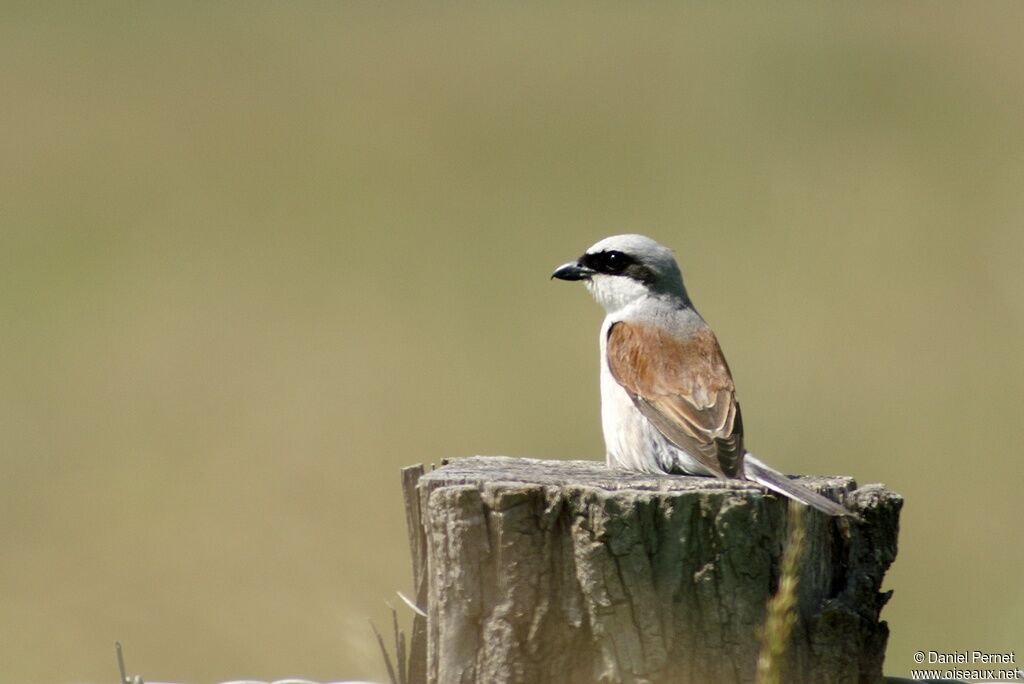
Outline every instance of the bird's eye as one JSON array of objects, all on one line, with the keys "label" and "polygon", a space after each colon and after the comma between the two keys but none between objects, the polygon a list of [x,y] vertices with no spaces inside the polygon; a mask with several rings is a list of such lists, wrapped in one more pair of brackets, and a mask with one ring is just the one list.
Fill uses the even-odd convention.
[{"label": "bird's eye", "polygon": [[622,252],[616,251],[605,252],[604,259],[605,265],[608,271],[612,273],[618,273],[625,269],[628,265],[628,258]]},{"label": "bird's eye", "polygon": [[637,261],[626,253],[615,250],[604,251],[584,254],[579,260],[580,264],[597,273],[609,275],[624,275],[628,268]]}]

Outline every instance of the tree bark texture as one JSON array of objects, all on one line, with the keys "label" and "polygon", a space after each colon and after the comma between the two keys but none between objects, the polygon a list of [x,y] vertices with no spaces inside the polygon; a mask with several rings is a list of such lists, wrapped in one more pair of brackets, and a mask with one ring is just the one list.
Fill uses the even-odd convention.
[{"label": "tree bark texture", "polygon": [[[410,647],[412,684],[649,682],[753,682],[767,602],[778,586],[780,558],[787,533],[786,501],[752,483],[703,477],[653,476],[614,470],[593,461],[551,461],[498,457],[458,458],[425,475],[420,465],[402,471],[418,602],[429,617],[415,619]],[[878,484],[861,487],[848,477],[803,477],[802,483],[844,502],[862,520],[836,519],[808,509],[805,548],[799,576],[797,618],[783,668],[785,682],[862,684],[880,682],[888,630],[879,615],[890,594],[880,592],[884,573],[895,558],[901,497]]]}]

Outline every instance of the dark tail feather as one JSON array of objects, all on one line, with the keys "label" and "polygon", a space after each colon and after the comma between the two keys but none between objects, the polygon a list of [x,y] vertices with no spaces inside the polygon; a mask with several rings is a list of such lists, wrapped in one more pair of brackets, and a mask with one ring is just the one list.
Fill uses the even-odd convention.
[{"label": "dark tail feather", "polygon": [[774,470],[747,453],[744,459],[746,477],[773,491],[812,507],[828,515],[835,516],[859,517],[842,505],[790,479],[785,475]]}]

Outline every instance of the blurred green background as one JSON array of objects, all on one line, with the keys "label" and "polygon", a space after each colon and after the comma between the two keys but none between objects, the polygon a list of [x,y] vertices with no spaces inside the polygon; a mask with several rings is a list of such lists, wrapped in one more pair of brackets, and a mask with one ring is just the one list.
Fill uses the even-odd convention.
[{"label": "blurred green background", "polygon": [[0,673],[17,683],[114,681],[113,640],[124,641],[129,667],[150,679],[200,683],[242,677],[377,678],[385,675],[366,618],[386,625],[388,603],[411,583],[398,475],[402,465],[476,453],[600,459],[596,335],[602,313],[581,288],[547,280],[552,269],[606,234],[639,230],[675,247],[697,306],[717,330],[739,385],[750,446],[765,460],[789,472],[842,473],[887,484],[906,496],[900,554],[891,574],[889,673],[907,674],[915,649],[1010,651],[1024,646],[1021,524],[1024,283],[1024,4],[912,3],[724,5],[268,3],[4,3],[0,12],[0,430]]}]

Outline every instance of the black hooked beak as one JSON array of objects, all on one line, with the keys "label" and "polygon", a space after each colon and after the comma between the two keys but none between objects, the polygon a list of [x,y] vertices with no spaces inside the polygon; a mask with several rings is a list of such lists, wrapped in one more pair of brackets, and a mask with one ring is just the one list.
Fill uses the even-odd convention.
[{"label": "black hooked beak", "polygon": [[551,278],[555,278],[568,281],[588,280],[596,271],[577,262],[570,262],[559,267],[552,273]]}]

